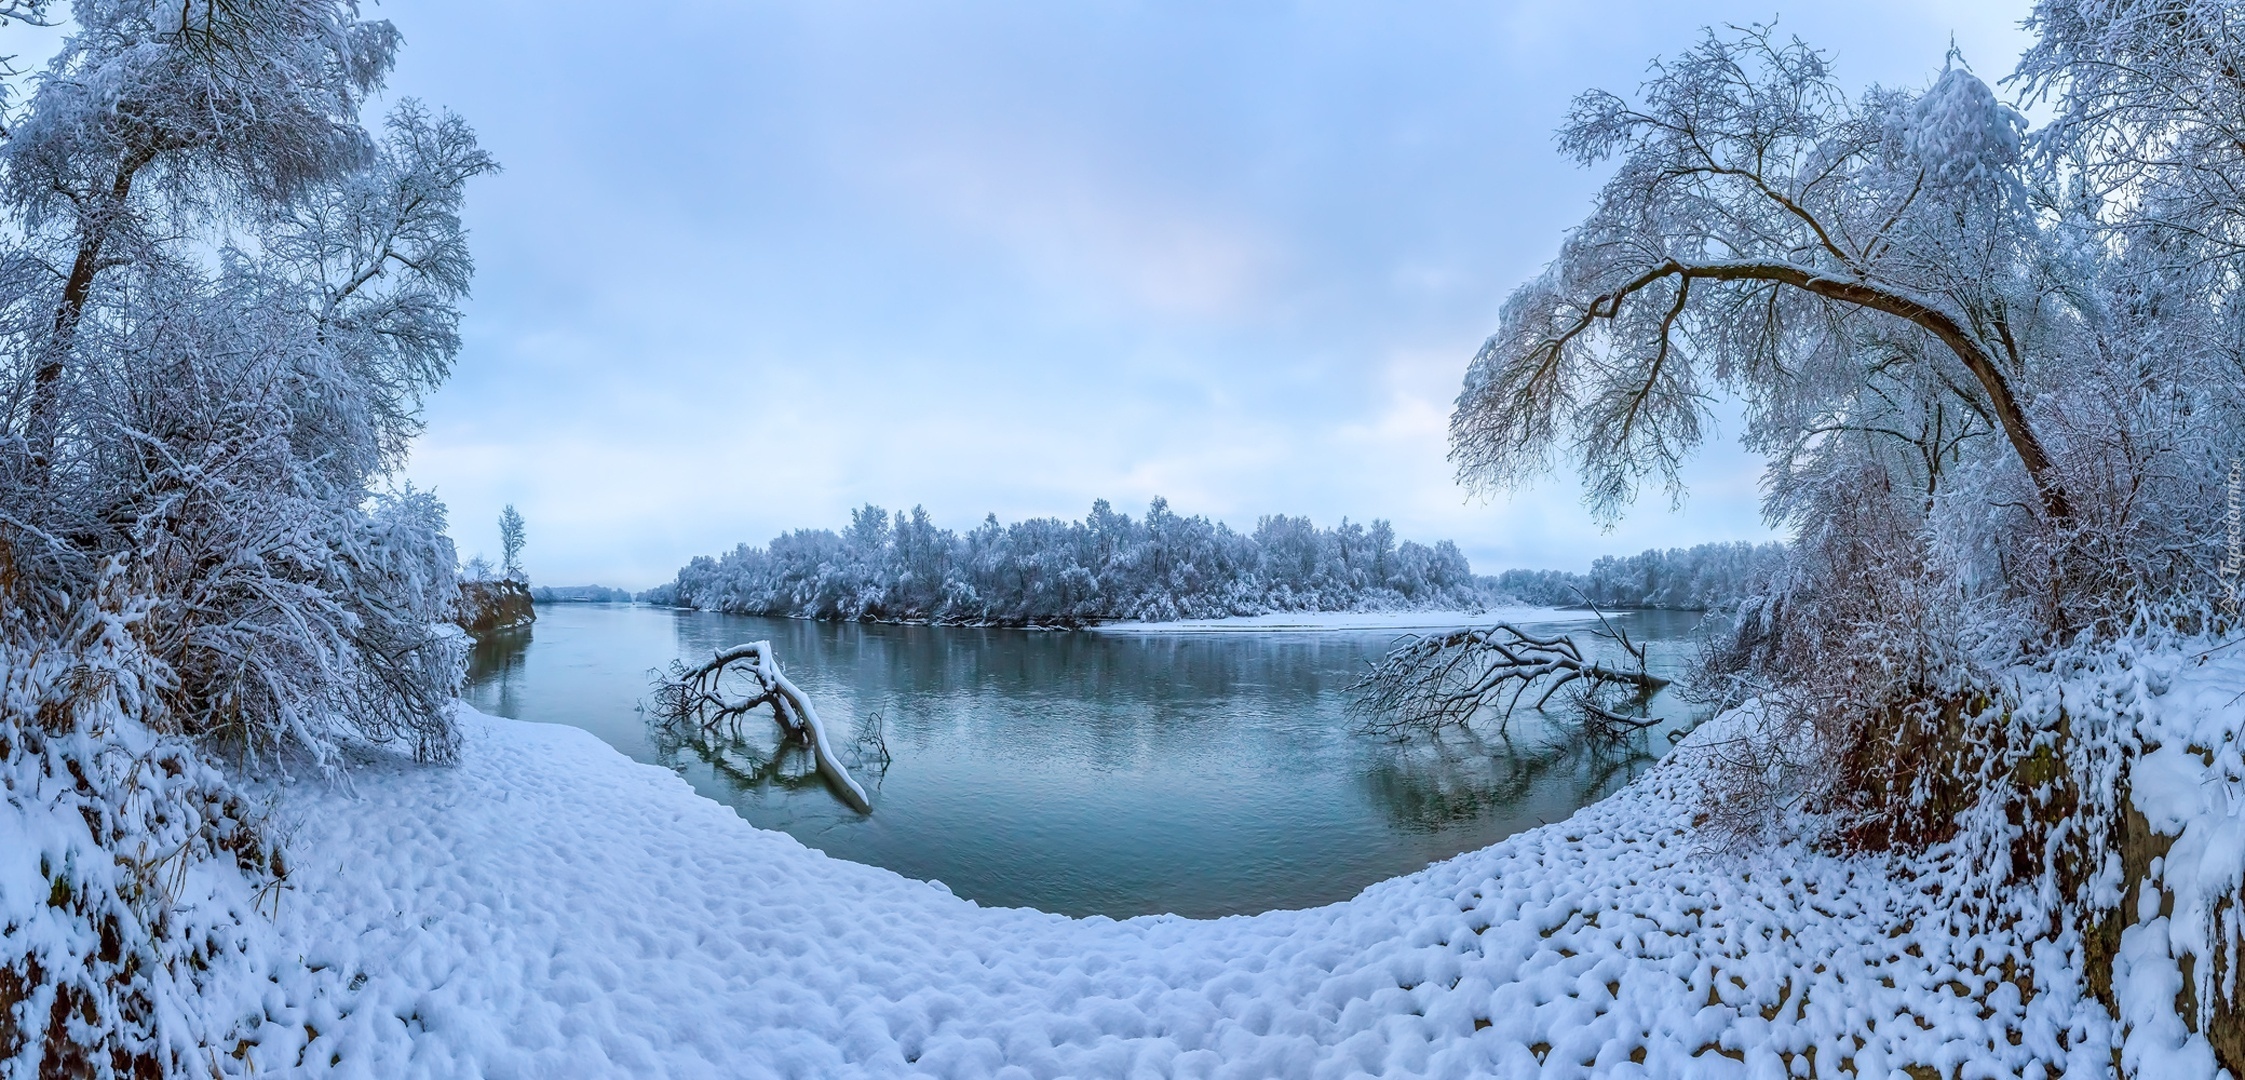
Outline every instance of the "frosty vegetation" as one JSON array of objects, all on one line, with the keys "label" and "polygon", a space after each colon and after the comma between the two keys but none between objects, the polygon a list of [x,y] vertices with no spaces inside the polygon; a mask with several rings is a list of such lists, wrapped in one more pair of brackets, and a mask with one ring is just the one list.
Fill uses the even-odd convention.
[{"label": "frosty vegetation", "polygon": [[1506,570],[1489,583],[1495,593],[1528,604],[1564,607],[1590,605],[1607,610],[1648,609],[1695,611],[1724,611],[1760,586],[1783,563],[1784,547],[1780,542],[1703,544],[1686,549],[1649,550],[1634,556],[1600,556],[1586,574],[1552,570]]},{"label": "frosty vegetation", "polygon": [[633,594],[627,590],[598,585],[576,586],[535,586],[530,589],[531,598],[538,603],[627,603],[633,600]]},{"label": "frosty vegetation", "polygon": [[1386,521],[1318,529],[1307,517],[1266,516],[1245,536],[1201,516],[1180,517],[1159,497],[1137,521],[1099,500],[1084,520],[1033,519],[1002,526],[993,515],[964,535],[934,526],[923,509],[895,515],[871,504],[855,512],[846,531],[796,530],[759,549],[744,544],[717,558],[697,557],[669,584],[641,596],[648,601],[733,613],[827,619],[1069,627],[1121,619],[1165,620],[1298,611],[1481,607],[1484,592],[1455,543],[1398,542]]},{"label": "frosty vegetation", "polygon": [[1644,647],[1608,623],[1602,633],[1620,647],[1626,660],[1611,664],[1591,658],[1572,634],[1532,633],[1506,622],[1492,626],[1408,637],[1352,684],[1352,706],[1373,733],[1394,735],[1466,726],[1493,713],[1501,734],[1521,704],[1540,711],[1570,687],[1575,692],[1565,699],[1604,733],[1620,728],[1644,729],[1658,722],[1639,716],[1632,719],[1614,708],[1609,692],[1626,686],[1642,702],[1671,681],[1648,672]]},{"label": "frosty vegetation", "polygon": [[[1934,956],[1991,928],[2019,943],[1979,1002],[1945,965],[1873,1034],[2065,995],[2078,978],[2112,1011],[2115,1065],[2143,1076],[2245,1074],[2237,811],[2245,802],[2245,711],[2156,707],[2185,669],[2238,644],[2245,400],[2245,7],[2234,0],[2040,0],[2029,54],[1994,86],[1955,57],[1923,86],[1850,89],[1818,50],[1764,26],[1716,31],[1654,66],[1636,91],[1579,97],[1560,135],[1565,152],[1612,175],[1545,272],[1515,292],[1467,373],[1450,429],[1460,479],[1482,490],[1520,485],[1564,462],[1609,519],[1649,484],[1672,493],[1719,396],[1742,402],[1785,549],[1725,556],[1764,567],[1691,688],[1734,711],[1691,789],[1706,792],[1692,828],[1747,846],[1786,836],[1843,856],[1886,857],[1924,911]],[[0,171],[0,836],[0,1076],[169,1076],[233,1071],[299,952],[273,948],[266,905],[288,888],[288,853],[240,790],[245,771],[334,775],[374,747],[441,762],[458,750],[455,556],[437,500],[389,481],[417,430],[420,401],[450,370],[471,264],[458,214],[467,181],[495,167],[459,118],[407,100],[373,123],[361,113],[394,63],[400,34],[347,0],[81,0],[50,63],[5,75]],[[989,522],[962,535],[866,507],[843,534],[811,530],[687,566],[661,599],[720,610],[824,617],[1055,624],[1345,607],[1470,606],[1485,595],[1454,546],[1396,543],[1390,529],[1271,517],[1246,536],[1158,502],[1137,522],[1100,504],[1085,521]],[[1568,650],[1496,633],[1441,650],[1500,645],[1563,676]],[[2043,1031],[2018,1053],[2058,1062],[2082,1027]],[[1428,670],[1471,690],[1485,670],[1438,649]],[[1682,835],[1665,828],[1593,844],[1628,856]],[[7,20],[61,17],[42,0],[0,0]],[[987,985],[992,968],[976,958],[949,989]],[[2015,104],[2045,102],[2055,121],[2032,131]],[[1795,935],[1772,923],[1737,940],[1773,943]],[[353,897],[397,922],[390,895]]]},{"label": "frosty vegetation", "polygon": [[502,554],[501,570],[506,580],[526,583],[528,579],[521,562],[521,553],[526,544],[525,521],[511,503],[503,508],[498,523]]},{"label": "frosty vegetation", "polygon": [[[0,164],[0,778],[8,812],[34,815],[29,849],[6,849],[0,887],[0,1074],[94,1076],[209,1071],[209,1046],[224,1042],[198,995],[242,961],[236,923],[257,917],[225,881],[280,887],[286,864],[254,814],[209,761],[330,771],[352,745],[392,744],[428,760],[453,753],[452,704],[462,665],[461,637],[447,625],[457,592],[443,506],[426,493],[387,486],[416,431],[421,400],[449,371],[471,265],[458,214],[466,181],[494,167],[460,118],[405,100],[370,127],[360,113],[393,65],[399,33],[346,0],[235,0],[222,4],[89,0],[68,5],[69,35],[46,67],[8,73]],[[36,0],[0,3],[8,20],[43,21],[62,12]]]},{"label": "frosty vegetation", "polygon": [[[1927,87],[1848,90],[1821,51],[1766,26],[1716,31],[1654,66],[1633,95],[1594,91],[1578,97],[1559,137],[1564,152],[1613,174],[1544,273],[1517,290],[1469,370],[1451,422],[1453,457],[1463,482],[1484,489],[1517,487],[1563,461],[1578,471],[1594,512],[1619,516],[1647,483],[1677,493],[1679,466],[1707,431],[1709,401],[1727,394],[1748,411],[1747,445],[1770,457],[1765,513],[1794,537],[1695,681],[1720,704],[1753,703],[1756,728],[1727,747],[1710,825],[1750,841],[1778,829],[1851,850],[1913,850],[1938,841],[1982,852],[1963,904],[1989,923],[2040,925],[2076,969],[2107,972],[2125,940],[2192,975],[2168,1002],[2236,1068],[2245,1067],[2235,976],[2241,954],[2235,866],[2212,870],[2229,899],[2143,924],[2121,901],[2165,889],[2154,840],[2123,828],[2131,764],[2157,740],[2104,707],[2024,708],[2022,683],[2236,636],[2234,476],[2245,449],[2245,140],[2245,7],[2215,0],[2043,0],[2029,23],[2038,41],[2001,94],[1954,56]],[[2235,730],[2198,746],[2206,784],[2245,797]],[[2034,132],[2006,94],[2049,102],[2058,120]]]}]

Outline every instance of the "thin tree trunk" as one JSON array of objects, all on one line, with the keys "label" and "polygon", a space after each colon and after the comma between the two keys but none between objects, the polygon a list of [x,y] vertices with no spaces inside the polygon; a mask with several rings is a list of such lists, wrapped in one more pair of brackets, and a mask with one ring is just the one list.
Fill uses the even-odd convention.
[{"label": "thin tree trunk", "polygon": [[44,358],[36,371],[26,434],[39,469],[43,472],[50,462],[59,430],[62,380],[95,276],[101,268],[102,253],[112,225],[124,209],[136,173],[152,156],[144,151],[134,151],[121,162],[110,188],[97,211],[82,219],[81,236],[74,262],[55,312]]}]

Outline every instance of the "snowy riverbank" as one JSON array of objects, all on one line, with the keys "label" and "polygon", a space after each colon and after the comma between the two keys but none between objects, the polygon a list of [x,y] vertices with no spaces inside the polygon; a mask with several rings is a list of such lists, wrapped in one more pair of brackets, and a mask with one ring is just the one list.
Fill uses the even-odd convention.
[{"label": "snowy riverbank", "polygon": [[1252,616],[1148,622],[1135,621],[1100,624],[1086,628],[1094,632],[1116,634],[1289,633],[1386,631],[1396,633],[1439,631],[1490,625],[1499,622],[1551,624],[1594,621],[1598,616],[1589,610],[1531,606],[1519,606],[1470,611],[1280,612]]},{"label": "snowy riverbank", "polygon": [[[1925,859],[1925,877],[1789,846],[1747,858],[1713,851],[1694,828],[1700,760],[1729,728],[1712,722],[1630,788],[1561,822],[1388,882],[1331,907],[1214,920],[1066,918],[1023,909],[988,909],[884,870],[831,859],[782,834],[754,829],[665,771],[631,762],[580,730],[473,716],[457,767],[371,763],[345,789],[305,782],[277,790],[277,822],[294,830],[292,888],[281,896],[265,1022],[244,1056],[262,1071],[298,1066],[348,1076],[1335,1076],[1372,1073],[1448,1076],[1660,1076],[1897,1075],[1903,1065],[1934,1065],[1942,1076],[2105,1075],[2117,1032],[2057,943],[1965,930]],[[2245,662],[2188,667],[2171,657],[2065,689],[2066,701],[2117,709],[2161,730],[2232,728]],[[2139,1019],[2127,1055],[2147,1076],[2211,1058],[2156,1005],[2180,980],[2164,943],[2172,924],[2147,916],[2124,943],[2121,994]],[[2198,784],[2158,802],[2159,824],[2183,832],[2176,851],[2203,851],[2182,910],[2223,881],[2221,791]]]}]

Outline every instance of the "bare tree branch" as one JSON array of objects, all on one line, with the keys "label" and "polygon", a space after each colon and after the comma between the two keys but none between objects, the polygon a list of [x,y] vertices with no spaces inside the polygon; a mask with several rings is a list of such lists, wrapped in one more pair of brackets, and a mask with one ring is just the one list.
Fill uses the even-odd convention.
[{"label": "bare tree branch", "polygon": [[1529,691],[1541,688],[1530,707],[1540,709],[1562,689],[1581,680],[1629,687],[1644,694],[1666,687],[1670,682],[1643,669],[1643,648],[1618,635],[1617,640],[1639,663],[1633,671],[1590,660],[1571,636],[1538,637],[1506,622],[1488,628],[1460,630],[1442,635],[1409,635],[1349,687],[1352,708],[1368,731],[1391,735],[1464,726],[1477,717],[1491,712],[1507,720]]},{"label": "bare tree branch", "polygon": [[782,673],[770,643],[759,641],[717,651],[709,661],[693,666],[674,660],[668,676],[659,680],[653,697],[657,717],[674,724],[695,723],[705,732],[725,729],[737,734],[741,718],[767,706],[786,735],[811,748],[819,767],[846,802],[861,812],[870,812],[870,799],[833,751],[812,702]]}]

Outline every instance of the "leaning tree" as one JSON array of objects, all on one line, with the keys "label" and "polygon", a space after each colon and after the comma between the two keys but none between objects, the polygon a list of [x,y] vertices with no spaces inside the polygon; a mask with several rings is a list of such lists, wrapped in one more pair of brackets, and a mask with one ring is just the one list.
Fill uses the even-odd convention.
[{"label": "leaning tree", "polygon": [[2245,307],[2237,303],[2245,262],[2245,136],[2245,7],[2223,0],[2048,0],[2037,7],[2019,91],[2053,99],[2058,122],[2038,132],[1954,55],[1925,89],[1842,90],[1825,55],[1764,25],[1708,33],[1683,54],[1657,64],[1634,96],[1591,91],[1576,100],[1558,138],[1566,154],[1614,170],[1547,270],[1514,292],[1468,371],[1451,420],[1452,458],[1464,483],[1485,490],[1519,486],[1566,459],[1579,468],[1592,512],[1611,522],[1650,480],[1680,498],[1679,470],[1726,397],[1745,409],[1747,446],[1767,456],[1765,517],[1794,532],[1786,560],[1708,657],[1726,700],[1758,699],[1769,751],[1738,774],[1797,801],[1878,791],[1866,814],[1920,798],[1874,776],[1908,740],[1998,739],[1923,761],[1930,783],[1966,785],[1974,768],[2052,734],[1949,723],[1980,705],[2008,667],[2154,624],[2195,632],[2224,624],[2211,602],[2222,552],[2225,473],[2245,451]]},{"label": "leaning tree", "polygon": [[[1804,540],[1787,580],[1816,592],[1870,583],[1903,642],[1860,648],[1860,621],[1844,615],[1759,661],[1825,671],[1869,699],[1921,679],[1930,591],[1904,598],[1888,585],[1916,579],[1907,554],[1861,542],[1870,536],[1911,538],[1939,502],[1957,500],[1958,474],[2019,535],[2057,539],[2075,532],[2076,504],[2039,404],[2091,307],[2069,261],[2084,246],[2052,222],[2028,171],[2023,118],[1954,58],[1927,90],[1844,93],[1821,52],[1757,26],[1707,35],[1679,57],[1655,64],[1635,101],[1597,90],[1578,97],[1558,137],[1562,150],[1586,165],[1615,159],[1615,171],[1549,268],[1506,300],[1499,327],[1471,362],[1451,420],[1452,459],[1469,488],[1519,486],[1565,455],[1579,466],[1592,513],[1612,522],[1650,478],[1681,499],[1680,465],[1704,438],[1717,397],[1739,399],[1749,417],[1748,444],[1770,457],[1767,512]],[[1461,640],[1417,663],[1399,652],[1383,670],[1423,669],[1429,685],[1488,686],[1492,673],[1535,673],[1544,660],[1515,654],[1533,644],[1514,632]],[[1425,687],[1385,696],[1420,703],[1442,695]]]},{"label": "leaning tree", "polygon": [[1761,25],[1708,33],[1680,55],[1657,63],[1634,98],[1596,90],[1576,98],[1559,136],[1560,149],[1585,165],[1611,161],[1614,171],[1548,268],[1507,298],[1498,327],[1471,362],[1451,420],[1452,459],[1467,486],[1488,491],[1525,484],[1565,457],[1578,466],[1593,515],[1612,522],[1650,480],[1681,499],[1680,466],[1705,437],[1718,399],[1744,407],[1747,445],[1768,457],[1765,513],[1795,533],[1786,564],[1742,617],[1730,682],[1768,692],[1769,715],[1790,717],[1780,742],[1804,793],[1835,773],[1819,764],[1861,739],[1865,721],[1887,705],[1960,684],[1986,660],[2064,632],[2072,612],[2053,587],[2084,517],[2077,470],[2069,467],[2077,357],[2102,315],[2092,283],[2106,254],[2058,203],[2034,164],[2025,120],[1954,56],[1926,89],[1845,91],[1823,53]]},{"label": "leaning tree", "polygon": [[2023,120],[1967,69],[1952,66],[1922,95],[1879,90],[1851,99],[1835,82],[1824,54],[1757,26],[1726,37],[1711,33],[1678,59],[1656,64],[1636,103],[1602,90],[1578,97],[1559,137],[1562,149],[1586,165],[1615,157],[1619,166],[1552,265],[1504,304],[1500,327],[1473,360],[1451,422],[1453,458],[1464,481],[1479,488],[1511,486],[1542,472],[1559,449],[1579,459],[1592,509],[1610,520],[1650,475],[1678,494],[1678,465],[1703,437],[1715,394],[1743,398],[1762,449],[1782,455],[1812,453],[1819,444],[1866,436],[1904,451],[1911,472],[1930,489],[1967,439],[1992,432],[2006,442],[2045,522],[2064,523],[2072,509],[2031,406],[2048,342],[2063,333],[2072,302],[2021,178]]}]

